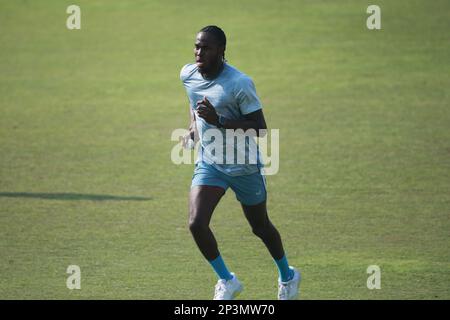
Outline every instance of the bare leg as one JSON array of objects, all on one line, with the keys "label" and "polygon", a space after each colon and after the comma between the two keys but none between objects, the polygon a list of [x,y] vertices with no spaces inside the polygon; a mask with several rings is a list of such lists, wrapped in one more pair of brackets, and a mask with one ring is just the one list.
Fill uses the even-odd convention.
[{"label": "bare leg", "polygon": [[191,189],[189,203],[189,228],[198,247],[205,258],[209,261],[213,260],[219,256],[218,246],[215,238],[209,226],[212,214],[215,208],[225,192],[223,188],[215,186],[202,186],[196,186]]},{"label": "bare leg", "polygon": [[285,255],[284,251],[281,238],[279,233],[269,219],[267,212],[266,205],[266,201],[261,203],[253,206],[242,205],[243,210],[246,217],[248,221],[252,228],[253,233],[261,239],[269,251],[272,257],[276,260],[280,259]]}]

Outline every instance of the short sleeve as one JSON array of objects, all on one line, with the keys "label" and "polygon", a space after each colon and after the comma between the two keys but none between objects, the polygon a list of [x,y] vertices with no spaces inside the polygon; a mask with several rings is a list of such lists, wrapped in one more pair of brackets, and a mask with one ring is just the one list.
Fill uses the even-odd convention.
[{"label": "short sleeve", "polygon": [[257,95],[255,86],[251,78],[247,76],[242,76],[239,80],[236,85],[235,90],[236,99],[240,110],[242,114],[248,114],[258,110],[262,108],[261,103]]},{"label": "short sleeve", "polygon": [[180,71],[180,79],[183,83],[185,81],[186,77],[186,70],[188,66],[189,65],[186,65],[182,67]]}]

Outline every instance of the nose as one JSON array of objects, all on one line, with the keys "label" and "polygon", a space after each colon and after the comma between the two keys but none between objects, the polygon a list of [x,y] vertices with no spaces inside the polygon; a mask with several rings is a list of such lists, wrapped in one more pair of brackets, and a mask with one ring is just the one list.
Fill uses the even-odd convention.
[{"label": "nose", "polygon": [[195,50],[195,55],[201,57],[203,54],[203,52],[200,48]]}]

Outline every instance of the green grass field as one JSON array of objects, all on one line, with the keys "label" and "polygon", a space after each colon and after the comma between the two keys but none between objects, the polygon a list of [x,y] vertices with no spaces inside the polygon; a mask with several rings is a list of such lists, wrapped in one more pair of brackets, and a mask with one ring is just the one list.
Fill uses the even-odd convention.
[{"label": "green grass field", "polygon": [[[187,228],[187,200],[193,165],[174,165],[170,159],[172,130],[188,126],[188,102],[179,78],[180,67],[193,60],[193,43],[197,30],[210,23],[222,26],[228,36],[227,61],[252,77],[262,100],[269,128],[280,128],[280,173],[268,177],[269,214],[282,235],[290,263],[303,270],[302,299],[450,299],[450,41],[450,3],[446,1],[216,1],[76,1],[81,8],[81,30],[66,29],[66,8],[74,1],[0,1],[0,299],[211,299],[216,277],[199,252]],[[231,190],[215,211],[212,223],[222,254],[231,270],[238,274],[245,287],[240,299],[276,299],[277,270],[263,244],[252,233]],[[370,31],[366,26],[368,4],[378,4],[381,8],[382,29]],[[66,268],[73,264],[81,267],[81,290],[68,290]],[[366,285],[368,265],[381,266],[381,290],[369,290]]]}]

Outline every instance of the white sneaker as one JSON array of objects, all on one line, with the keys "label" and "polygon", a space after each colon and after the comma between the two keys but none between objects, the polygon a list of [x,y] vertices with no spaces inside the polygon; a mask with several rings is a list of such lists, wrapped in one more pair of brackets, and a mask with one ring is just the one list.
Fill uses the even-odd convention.
[{"label": "white sneaker", "polygon": [[234,273],[230,273],[233,277],[232,279],[228,280],[220,279],[217,283],[215,287],[215,292],[213,301],[214,300],[232,300],[242,291],[243,287],[242,285],[237,278]]},{"label": "white sneaker", "polygon": [[278,283],[278,300],[294,300],[298,298],[299,292],[299,287],[301,279],[301,277],[300,272],[296,269],[294,267],[290,266],[289,268],[294,271],[294,275],[292,279],[286,282],[281,282],[279,278]]}]

